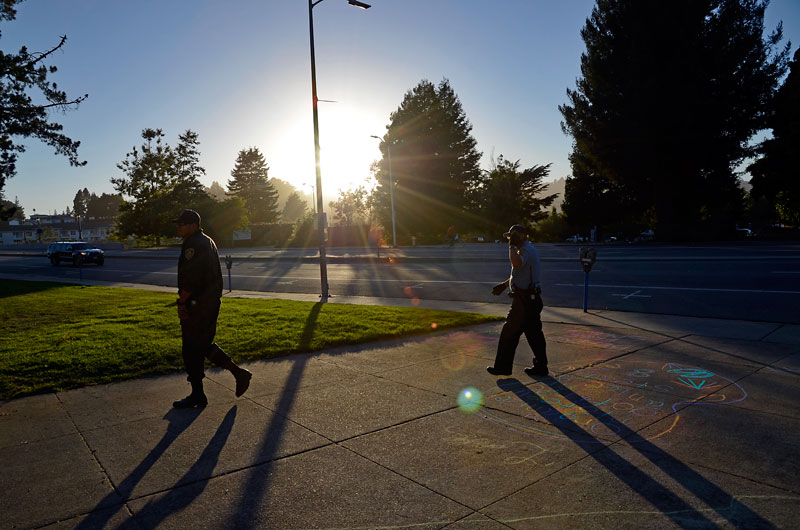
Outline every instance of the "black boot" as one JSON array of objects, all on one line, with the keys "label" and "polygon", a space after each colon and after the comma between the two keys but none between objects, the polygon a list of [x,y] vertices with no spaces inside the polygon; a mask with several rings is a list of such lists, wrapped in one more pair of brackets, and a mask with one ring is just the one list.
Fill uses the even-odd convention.
[{"label": "black boot", "polygon": [[187,397],[177,401],[173,402],[173,407],[180,409],[199,407],[203,407],[207,406],[208,402],[207,398],[204,393],[202,381],[197,382],[192,382],[192,393]]},{"label": "black boot", "polygon": [[241,397],[249,387],[252,376],[251,372],[236,365],[230,357],[214,342],[211,346],[208,357],[213,363],[231,372],[235,379],[236,385],[235,393],[236,397]]}]

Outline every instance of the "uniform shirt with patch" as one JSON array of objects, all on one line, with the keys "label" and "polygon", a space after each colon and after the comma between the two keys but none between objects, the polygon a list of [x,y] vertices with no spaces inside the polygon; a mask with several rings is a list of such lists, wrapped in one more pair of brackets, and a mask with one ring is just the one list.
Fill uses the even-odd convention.
[{"label": "uniform shirt with patch", "polygon": [[212,239],[203,233],[201,229],[184,240],[178,264],[178,288],[192,293],[191,298],[198,301],[216,298],[220,298],[223,290],[223,280],[217,247]]},{"label": "uniform shirt with patch", "polygon": [[540,284],[540,258],[537,251],[532,243],[526,240],[519,248],[519,255],[524,265],[517,269],[511,268],[510,284],[512,292],[516,289],[530,289]]}]

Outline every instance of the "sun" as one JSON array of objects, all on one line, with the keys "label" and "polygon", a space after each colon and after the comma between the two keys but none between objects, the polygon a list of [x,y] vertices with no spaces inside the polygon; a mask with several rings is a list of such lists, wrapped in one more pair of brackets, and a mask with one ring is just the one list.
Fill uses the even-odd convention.
[{"label": "sun", "polygon": [[325,104],[320,103],[320,157],[323,182],[327,194],[356,188],[362,186],[370,189],[374,183],[370,169],[373,162],[380,159],[379,140],[371,137],[372,135],[381,136],[386,129],[378,117],[362,111],[355,107],[342,104]]}]

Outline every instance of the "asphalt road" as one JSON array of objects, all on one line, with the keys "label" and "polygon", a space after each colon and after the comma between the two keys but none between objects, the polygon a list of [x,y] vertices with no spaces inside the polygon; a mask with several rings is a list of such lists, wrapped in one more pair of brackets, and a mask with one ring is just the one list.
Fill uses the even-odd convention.
[{"label": "asphalt road", "polygon": [[[790,323],[800,323],[800,245],[741,244],[680,246],[598,247],[599,259],[589,276],[589,308]],[[441,300],[505,302],[507,297],[493,297],[490,287],[507,277],[509,270],[504,246],[488,244],[408,249],[400,254],[417,259],[400,259],[393,263],[357,260],[347,263],[330,262],[327,267],[331,295],[423,298]],[[65,265],[53,267],[42,257],[0,256],[0,272],[28,276],[114,281],[176,286],[176,251],[149,252],[150,259],[142,259],[143,251],[109,251],[105,266],[87,265],[81,270]],[[240,250],[236,254],[231,276],[234,289],[262,291],[316,293],[320,291],[319,266],[313,259],[314,250],[295,251],[296,261],[286,261],[286,252]],[[545,304],[556,307],[583,307],[585,275],[577,260],[578,246],[540,244]],[[362,250],[342,255],[366,254]]]}]

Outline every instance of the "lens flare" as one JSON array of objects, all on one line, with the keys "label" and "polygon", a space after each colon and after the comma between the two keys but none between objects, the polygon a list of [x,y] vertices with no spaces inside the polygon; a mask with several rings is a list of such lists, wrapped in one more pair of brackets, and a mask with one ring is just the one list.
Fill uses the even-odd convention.
[{"label": "lens flare", "polygon": [[438,323],[434,322],[431,325],[432,330],[437,328],[437,324]]},{"label": "lens flare", "polygon": [[413,297],[414,295],[413,287],[407,286],[403,289],[404,294],[409,297]]},{"label": "lens flare", "polygon": [[480,391],[473,387],[468,387],[459,393],[457,401],[460,409],[465,412],[472,413],[482,406],[483,402],[483,395]]}]

